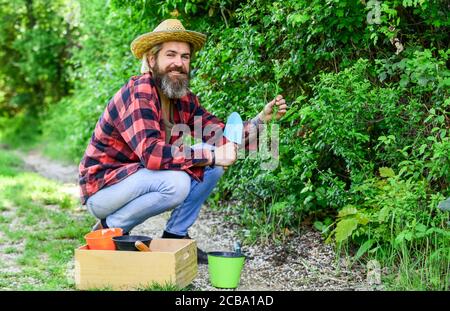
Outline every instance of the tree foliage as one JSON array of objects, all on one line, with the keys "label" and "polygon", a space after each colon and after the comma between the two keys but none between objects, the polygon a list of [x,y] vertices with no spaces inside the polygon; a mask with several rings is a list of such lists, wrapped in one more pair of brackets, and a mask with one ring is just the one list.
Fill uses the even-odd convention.
[{"label": "tree foliage", "polygon": [[69,19],[70,12],[66,12],[65,1],[32,0],[6,1],[2,0],[0,6],[1,25],[0,30],[0,91],[1,97],[0,108],[2,113],[10,116],[19,113],[31,113],[35,114],[47,104],[56,102],[68,93],[71,87],[67,75],[70,54],[69,50],[72,43],[72,37],[73,27]]}]

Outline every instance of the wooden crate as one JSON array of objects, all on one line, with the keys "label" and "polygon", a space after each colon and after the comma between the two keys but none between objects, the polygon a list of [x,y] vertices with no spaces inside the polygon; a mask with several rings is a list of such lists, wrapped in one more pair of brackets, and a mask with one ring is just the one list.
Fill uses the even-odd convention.
[{"label": "wooden crate", "polygon": [[141,287],[147,287],[155,282],[162,285],[167,284],[177,285],[178,287],[182,288],[190,284],[197,274],[197,249],[195,240],[185,239],[153,239],[150,244],[151,252],[98,250],[89,250],[86,245],[75,250],[75,284],[78,289],[93,289],[110,288],[114,290],[122,290],[135,289]]}]

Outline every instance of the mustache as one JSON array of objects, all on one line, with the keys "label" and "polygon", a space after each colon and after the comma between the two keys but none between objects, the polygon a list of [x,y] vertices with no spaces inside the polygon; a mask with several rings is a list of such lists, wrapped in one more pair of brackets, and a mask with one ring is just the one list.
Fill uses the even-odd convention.
[{"label": "mustache", "polygon": [[175,66],[173,66],[169,68],[166,71],[166,73],[168,73],[172,71],[177,71],[183,74],[187,74],[187,71],[182,68],[184,67]]}]

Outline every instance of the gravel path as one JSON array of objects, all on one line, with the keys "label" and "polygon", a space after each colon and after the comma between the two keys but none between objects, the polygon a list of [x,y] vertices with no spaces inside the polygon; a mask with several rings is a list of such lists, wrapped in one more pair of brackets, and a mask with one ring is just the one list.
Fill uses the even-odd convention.
[{"label": "gravel path", "polygon": [[[366,282],[366,273],[365,268],[357,265],[350,266],[343,257],[337,260],[332,246],[324,244],[320,233],[306,226],[299,235],[290,237],[288,241],[280,245],[243,245],[242,250],[248,257],[241,275],[241,280],[238,290],[250,290],[254,291],[265,290],[311,290],[315,291],[356,290],[374,290],[374,287]],[[220,212],[210,210],[205,206],[202,210],[197,221],[190,230],[189,235],[196,239],[199,247],[206,251],[231,251],[236,240],[238,228],[234,225],[224,221],[224,215]],[[38,173],[47,178],[56,180],[66,184],[74,196],[78,196],[77,177],[78,173],[76,165],[65,165],[43,157],[37,150],[26,154],[19,154],[25,162],[27,169]],[[134,229],[133,233],[160,237],[170,213],[164,213],[148,220]],[[195,290],[216,290],[209,284],[207,265],[199,265],[198,276],[192,283]]]}]

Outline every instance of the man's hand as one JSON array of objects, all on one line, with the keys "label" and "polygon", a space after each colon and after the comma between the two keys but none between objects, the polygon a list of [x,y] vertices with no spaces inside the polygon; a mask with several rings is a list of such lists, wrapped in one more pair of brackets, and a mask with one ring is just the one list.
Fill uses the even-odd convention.
[{"label": "man's hand", "polygon": [[277,106],[278,110],[275,116],[275,119],[278,120],[284,115],[285,115],[287,109],[287,105],[285,100],[282,95],[277,95],[275,99],[265,105],[264,109],[258,114],[259,119],[263,121],[263,122],[267,122],[271,120],[273,116],[274,111],[274,107]]},{"label": "man's hand", "polygon": [[237,147],[235,143],[229,142],[219,147],[215,148],[214,152],[215,154],[215,164],[219,166],[227,167],[231,165],[236,161],[237,157]]},{"label": "man's hand", "polygon": [[[238,148],[235,143],[230,142],[219,147],[214,150],[215,165],[222,166],[224,170],[228,169],[228,166],[232,165],[237,159],[237,152]],[[206,156],[209,161],[201,163],[196,164],[196,166],[205,166],[212,165],[213,161],[213,153],[209,148],[203,151],[206,152]]]}]

